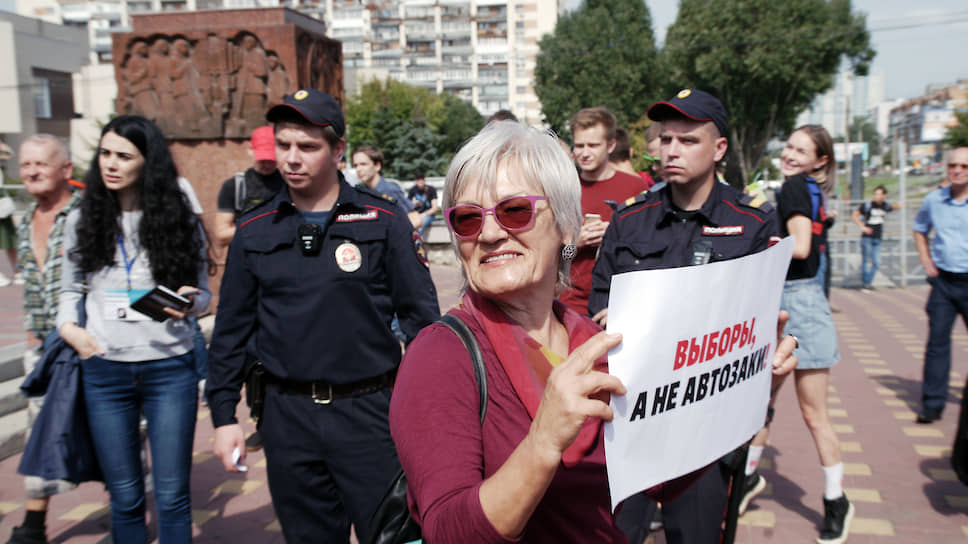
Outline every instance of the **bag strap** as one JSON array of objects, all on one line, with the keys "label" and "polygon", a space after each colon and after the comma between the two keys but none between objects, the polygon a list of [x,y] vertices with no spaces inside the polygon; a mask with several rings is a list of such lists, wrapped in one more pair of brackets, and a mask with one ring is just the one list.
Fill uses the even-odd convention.
[{"label": "bag strap", "polygon": [[439,322],[446,326],[456,334],[463,344],[470,355],[479,392],[480,402],[480,421],[482,425],[485,418],[488,400],[488,389],[486,373],[480,348],[473,334],[464,321],[460,318],[452,314],[445,314]]},{"label": "bag strap", "polygon": [[822,192],[817,183],[813,181],[807,181],[807,187],[811,198],[812,212],[812,221],[816,222],[821,214],[820,211],[822,207]]},{"label": "bag strap", "polygon": [[247,197],[245,182],[245,172],[239,172],[234,175],[235,193],[235,210],[238,215],[244,211]]}]

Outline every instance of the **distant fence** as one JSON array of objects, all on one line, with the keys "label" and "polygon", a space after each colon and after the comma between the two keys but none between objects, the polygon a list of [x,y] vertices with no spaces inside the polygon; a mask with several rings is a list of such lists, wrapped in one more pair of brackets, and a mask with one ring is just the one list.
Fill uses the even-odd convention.
[{"label": "distant fence", "polygon": [[[875,285],[892,285],[897,286],[923,284],[925,280],[924,272],[914,245],[912,234],[913,222],[922,202],[921,198],[904,201],[901,208],[888,213],[884,222],[878,276],[875,280]],[[830,200],[828,207],[838,213],[836,223],[828,232],[829,254],[831,258],[832,284],[843,287],[859,287],[861,283],[861,231],[851,219],[852,212],[858,209],[864,201]],[[898,201],[888,200],[895,207]]]}]

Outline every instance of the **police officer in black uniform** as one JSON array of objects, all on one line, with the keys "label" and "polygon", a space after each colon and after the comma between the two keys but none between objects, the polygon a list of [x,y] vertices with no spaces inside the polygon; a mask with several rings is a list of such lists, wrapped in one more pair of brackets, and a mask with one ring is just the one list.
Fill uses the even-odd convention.
[{"label": "police officer in black uniform", "polygon": [[402,353],[389,325],[395,312],[409,341],[421,328],[440,318],[438,303],[420,241],[407,218],[394,203],[362,186],[350,187],[338,170],[337,162],[344,150],[344,119],[339,105],[331,96],[313,89],[297,90],[267,112],[267,119],[274,124],[278,165],[287,187],[239,219],[238,231],[230,245],[210,351],[209,400],[215,432],[214,452],[230,472],[245,464],[244,436],[235,416],[247,351],[264,364],[267,384],[261,423],[272,502],[287,542],[348,542],[351,522],[362,540],[367,539],[367,520],[400,467],[388,427],[390,390]]},{"label": "police officer in black uniform", "polygon": [[[633,197],[614,213],[612,221],[604,236],[600,252],[593,271],[593,282],[588,311],[602,324],[606,321],[611,275],[624,272],[698,265],[740,257],[761,251],[779,239],[778,219],[772,206],[761,199],[754,199],[727,185],[717,182],[715,168],[726,152],[728,127],[725,110],[718,99],[701,90],[684,89],[668,102],[657,102],[648,111],[649,118],[661,123],[661,163],[666,185],[660,189]],[[720,539],[729,486],[729,470],[723,463],[718,463],[678,499],[663,505],[663,522],[668,543],[718,543]],[[642,494],[626,501],[618,521],[633,542],[641,542],[647,533],[654,508]]]}]

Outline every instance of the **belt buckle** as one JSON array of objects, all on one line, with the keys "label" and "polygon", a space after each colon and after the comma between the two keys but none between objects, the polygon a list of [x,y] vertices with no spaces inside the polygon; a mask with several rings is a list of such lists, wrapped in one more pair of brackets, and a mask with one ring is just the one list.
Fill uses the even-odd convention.
[{"label": "belt buckle", "polygon": [[317,386],[318,386],[317,382],[312,382],[311,389],[311,396],[314,403],[321,405],[327,405],[332,403],[333,397],[332,384],[327,383],[324,394],[318,391]]}]

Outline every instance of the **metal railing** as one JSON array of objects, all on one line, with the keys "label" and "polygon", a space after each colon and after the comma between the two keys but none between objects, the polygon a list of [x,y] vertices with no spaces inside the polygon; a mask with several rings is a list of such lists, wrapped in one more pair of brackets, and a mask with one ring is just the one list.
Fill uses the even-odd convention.
[{"label": "metal railing", "polygon": [[[889,286],[902,286],[925,283],[925,276],[912,238],[912,227],[923,198],[904,200],[900,209],[896,208],[897,201],[888,200],[896,209],[885,216],[883,228],[879,270],[874,285]],[[851,219],[851,215],[865,201],[830,200],[827,207],[838,212],[836,223],[828,232],[828,244],[832,275],[831,284],[843,287],[857,287],[861,286],[861,230]]]}]

